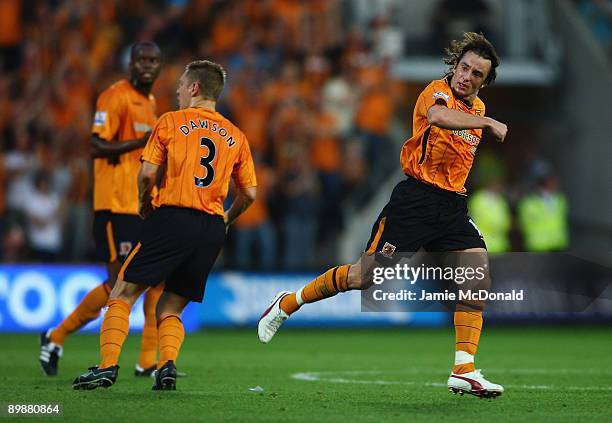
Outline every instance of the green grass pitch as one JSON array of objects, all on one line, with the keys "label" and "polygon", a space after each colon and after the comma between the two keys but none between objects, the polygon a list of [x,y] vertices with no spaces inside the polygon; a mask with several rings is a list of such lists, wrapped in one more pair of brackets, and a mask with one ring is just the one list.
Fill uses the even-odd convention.
[{"label": "green grass pitch", "polygon": [[[111,388],[92,391],[73,391],[70,386],[73,378],[98,361],[98,336],[77,334],[67,339],[58,377],[44,377],[38,365],[38,339],[36,335],[0,335],[2,363],[0,367],[0,403],[62,403],[64,412],[58,421],[218,421],[251,422],[267,421],[300,422],[472,421],[612,421],[612,334],[609,328],[574,327],[570,328],[491,328],[484,329],[476,364],[490,380],[505,385],[507,391],[498,399],[488,400],[450,394],[445,386],[453,354],[453,329],[351,329],[282,330],[269,345],[260,344],[254,330],[211,330],[187,335],[178,363],[178,369],[189,374],[178,380],[176,392],[152,392],[150,378],[135,378],[133,374],[140,338],[137,334],[129,337],[124,348],[118,382]],[[259,385],[265,390],[255,394],[248,389]]]}]

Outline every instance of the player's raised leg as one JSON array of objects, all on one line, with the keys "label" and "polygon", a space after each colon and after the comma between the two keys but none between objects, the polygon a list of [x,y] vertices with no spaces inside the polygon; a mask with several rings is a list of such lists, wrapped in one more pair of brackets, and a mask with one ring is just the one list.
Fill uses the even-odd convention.
[{"label": "player's raised leg", "polygon": [[286,291],[278,293],[273,299],[270,306],[262,315],[258,323],[258,335],[261,342],[268,343],[274,336],[284,322],[305,303],[312,303],[332,297],[341,292],[358,289],[366,289],[372,284],[367,281],[362,280],[362,268],[364,260],[362,256],[354,265],[342,265],[330,269],[294,293]]},{"label": "player's raised leg", "polygon": [[[115,383],[119,369],[118,362],[122,346],[129,332],[129,317],[132,306],[138,298],[149,286],[137,284],[124,281],[121,274],[109,297],[108,306],[100,331],[100,354],[101,360],[99,365],[89,368],[87,372],[76,378],[72,385],[74,389],[95,389],[101,386],[107,388]],[[135,247],[133,254],[139,249]]]},{"label": "player's raised leg", "polygon": [[[484,301],[469,301],[465,300],[458,303],[454,315],[455,339],[455,360],[453,369],[447,383],[450,391],[454,393],[467,393],[481,397],[495,397],[503,394],[503,386],[488,381],[474,365],[474,361],[479,342],[483,324],[483,317]],[[488,262],[486,248],[473,248],[458,253],[462,260],[461,264],[474,268],[488,269]],[[486,278],[469,282],[460,286],[460,290],[490,290],[490,277],[487,271]]]}]

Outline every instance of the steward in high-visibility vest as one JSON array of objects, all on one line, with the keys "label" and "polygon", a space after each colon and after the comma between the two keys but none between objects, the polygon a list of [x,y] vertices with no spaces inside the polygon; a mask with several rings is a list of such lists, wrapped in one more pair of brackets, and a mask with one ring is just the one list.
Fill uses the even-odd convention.
[{"label": "steward in high-visibility vest", "polygon": [[550,176],[543,182],[538,190],[525,196],[519,201],[517,209],[519,225],[523,236],[525,248],[529,251],[559,251],[566,250],[569,244],[568,217],[568,207],[565,195],[556,189],[556,179]]},{"label": "steward in high-visibility vest", "polygon": [[471,195],[468,204],[469,213],[478,227],[483,236],[489,253],[499,253],[509,251],[510,247],[509,232],[511,225],[512,218],[509,205],[506,199],[500,191],[498,185],[494,184],[484,188]]}]

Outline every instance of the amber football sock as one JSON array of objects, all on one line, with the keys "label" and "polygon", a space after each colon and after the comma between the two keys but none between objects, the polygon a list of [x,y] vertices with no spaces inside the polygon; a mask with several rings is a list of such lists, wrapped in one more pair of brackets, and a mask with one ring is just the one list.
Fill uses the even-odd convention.
[{"label": "amber football sock", "polygon": [[301,305],[305,303],[310,303],[334,296],[339,292],[344,292],[348,290],[348,273],[351,265],[343,265],[332,268],[309,283],[295,293],[292,293],[284,297],[281,301],[280,306],[283,311],[289,315],[298,310]]},{"label": "amber football sock", "polygon": [[113,299],[108,302],[108,308],[103,321],[100,332],[100,351],[101,361],[99,367],[104,368],[110,367],[118,364],[119,357],[121,349],[129,330],[129,318],[131,307],[127,302],[117,299]]},{"label": "amber football sock", "polygon": [[174,314],[162,314],[162,315],[158,323],[158,333],[160,356],[157,366],[158,370],[160,368],[170,360],[176,362],[176,360],[185,336],[184,328],[181,320],[179,316]]},{"label": "amber football sock", "polygon": [[482,312],[468,312],[458,311],[454,313],[454,320],[456,339],[456,345],[455,364],[453,369],[453,373],[460,374],[471,372],[475,370],[474,363],[474,357],[476,353],[483,324]]},{"label": "amber football sock", "polygon": [[106,283],[102,283],[88,292],[70,315],[65,318],[58,326],[51,331],[50,336],[51,342],[63,346],[66,336],[78,330],[85,325],[98,317],[101,309],[106,305],[111,289]]},{"label": "amber football sock", "polygon": [[157,361],[157,345],[158,339],[156,318],[155,314],[157,305],[159,298],[163,292],[163,285],[159,285],[148,289],[145,294],[143,308],[145,320],[141,337],[141,346],[138,364],[141,368],[146,369],[155,365]]}]

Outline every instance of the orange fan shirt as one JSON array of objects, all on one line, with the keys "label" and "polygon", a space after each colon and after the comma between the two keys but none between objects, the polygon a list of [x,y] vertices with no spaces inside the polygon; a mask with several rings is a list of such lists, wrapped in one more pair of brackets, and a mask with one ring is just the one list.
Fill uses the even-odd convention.
[{"label": "orange fan shirt", "polygon": [[254,164],[247,139],[239,129],[219,113],[201,108],[188,108],[162,115],[156,125],[142,155],[142,160],[159,165],[165,162],[167,166],[158,194],[154,197],[153,204],[156,208],[163,205],[195,209],[214,215],[224,215],[223,204],[228,192],[231,177],[239,187],[245,188],[257,186]]},{"label": "orange fan shirt", "polygon": [[461,193],[466,193],[465,182],[472,166],[476,150],[482,135],[482,129],[449,130],[430,125],[427,118],[428,109],[437,104],[443,104],[450,108],[475,115],[484,116],[486,105],[477,97],[471,106],[454,97],[449,84],[446,79],[433,81],[422,91],[415,106],[413,117],[413,135],[403,145],[400,157],[400,162],[405,174],[425,183],[450,191]]},{"label": "orange fan shirt", "polygon": [[[145,133],[151,130],[156,121],[155,110],[156,106],[154,97],[150,94],[147,98],[140,93],[125,79],[117,82],[100,94],[97,102],[92,133],[109,142],[119,142],[133,140],[143,137]],[[138,214],[138,196],[137,177],[140,167],[140,159],[143,149],[135,149],[119,156],[119,163],[112,166],[106,158],[94,159],[94,210],[110,210],[114,213],[123,214]]]}]

